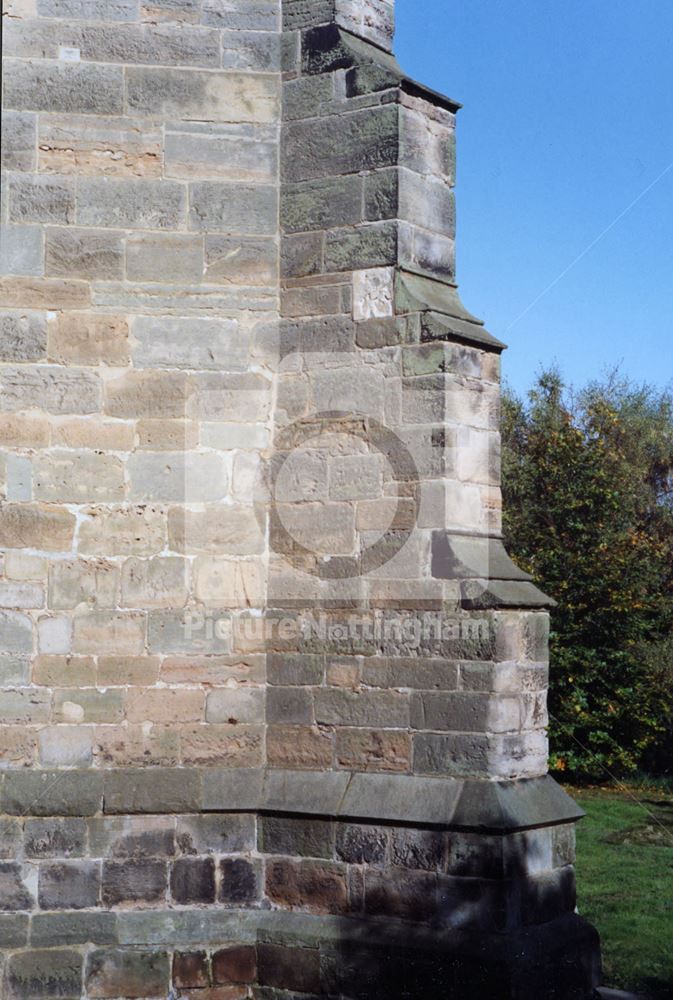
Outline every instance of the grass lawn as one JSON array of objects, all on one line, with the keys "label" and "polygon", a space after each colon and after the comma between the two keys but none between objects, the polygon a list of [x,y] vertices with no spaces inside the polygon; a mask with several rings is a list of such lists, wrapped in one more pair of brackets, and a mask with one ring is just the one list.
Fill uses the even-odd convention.
[{"label": "grass lawn", "polygon": [[580,913],[596,927],[601,935],[606,985],[635,991],[657,1000],[673,999],[673,797],[636,789],[632,793],[641,805],[623,793],[606,790],[569,790],[588,814],[578,827],[577,858],[578,904]]}]

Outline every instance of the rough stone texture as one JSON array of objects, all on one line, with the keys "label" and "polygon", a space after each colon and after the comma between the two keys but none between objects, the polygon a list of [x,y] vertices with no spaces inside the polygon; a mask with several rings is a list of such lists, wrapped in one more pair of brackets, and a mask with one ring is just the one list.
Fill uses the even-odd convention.
[{"label": "rough stone texture", "polygon": [[499,343],[464,309],[455,288],[455,104],[406,79],[392,56],[393,3],[386,0],[13,0],[4,11],[0,349],[0,994],[14,1000],[165,1000],[171,988],[186,1000],[456,995],[547,1000],[557,983],[569,1000],[588,1000],[596,972],[593,934],[574,915],[574,808],[546,774],[547,601],[506,556],[500,542]]}]

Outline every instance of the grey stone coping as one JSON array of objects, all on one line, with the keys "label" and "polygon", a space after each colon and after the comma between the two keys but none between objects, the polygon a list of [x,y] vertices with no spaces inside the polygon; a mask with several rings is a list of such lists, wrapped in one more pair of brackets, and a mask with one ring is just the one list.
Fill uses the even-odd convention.
[{"label": "grey stone coping", "polygon": [[[211,907],[203,909],[119,911],[115,913],[87,912],[46,912],[33,915],[31,941],[32,947],[59,947],[86,944],[152,947],[156,949],[195,946],[202,948],[214,945],[272,943],[292,947],[321,948],[328,950],[350,944],[372,946],[380,945],[434,951],[454,950],[460,953],[482,952],[495,961],[516,960],[518,953],[512,950],[512,936],[526,949],[546,953],[565,941],[591,933],[585,922],[575,914],[568,914],[541,926],[515,930],[511,935],[432,928],[402,922],[389,916],[368,919],[292,912],[287,910],[231,909]],[[625,994],[604,993],[605,1000],[620,997],[636,1000]]]},{"label": "grey stone coping", "polygon": [[575,822],[585,814],[548,774],[538,778],[496,782],[424,776],[261,769],[128,768],[105,771],[5,771],[0,783],[0,812],[17,816],[78,816],[140,814],[175,814],[209,812],[247,812],[321,817],[338,820],[428,826],[503,834],[520,830]]},{"label": "grey stone coping", "polygon": [[305,73],[315,75],[341,69],[359,70],[367,74],[375,73],[375,90],[398,87],[403,92],[422,99],[453,114],[457,113],[462,107],[460,103],[412,79],[405,74],[393,54],[333,23],[326,23],[319,26],[310,27],[302,33],[302,68]]},{"label": "grey stone coping", "polygon": [[515,564],[507,553],[501,538],[492,536],[461,534],[440,530],[432,533],[432,576],[437,579],[461,580],[461,593],[463,606],[469,609],[489,609],[501,607],[508,607],[541,609],[555,606],[556,602],[534,585],[531,576],[523,571]]},{"label": "grey stone coping", "polygon": [[440,341],[453,339],[489,348],[499,353],[507,346],[487,331],[482,321],[467,311],[462,302],[456,285],[401,268],[396,275],[395,302],[397,313],[421,312],[425,314],[422,332],[423,339]]}]

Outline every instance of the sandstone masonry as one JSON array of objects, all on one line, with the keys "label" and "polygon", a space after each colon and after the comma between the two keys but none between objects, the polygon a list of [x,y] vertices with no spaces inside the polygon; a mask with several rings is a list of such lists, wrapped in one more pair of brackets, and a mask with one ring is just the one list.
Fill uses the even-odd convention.
[{"label": "sandstone masonry", "polygon": [[406,78],[392,56],[393,0],[10,0],[4,7],[0,317],[0,992],[10,1000],[179,997],[189,1000],[403,999],[443,993],[464,1000],[590,1000],[600,970],[596,934],[574,913],[574,825],[582,813],[547,775],[548,600],[509,559],[500,540],[499,388],[501,343],[462,305],[455,283],[455,123],[459,105]]}]

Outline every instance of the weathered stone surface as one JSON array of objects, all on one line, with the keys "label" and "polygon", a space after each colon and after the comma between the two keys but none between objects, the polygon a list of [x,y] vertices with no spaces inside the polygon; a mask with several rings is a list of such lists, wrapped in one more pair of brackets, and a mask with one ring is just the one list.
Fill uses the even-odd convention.
[{"label": "weathered stone surface", "polygon": [[27,275],[42,275],[44,271],[44,259],[43,236],[41,229],[37,226],[11,225],[0,225],[0,266],[4,274]]},{"label": "weathered stone surface", "polygon": [[[124,91],[123,70],[121,66],[40,61],[6,60],[5,98],[6,108],[53,112],[100,114],[117,114],[122,112]],[[50,221],[66,221],[60,219]]]},{"label": "weathered stone surface", "polygon": [[236,321],[224,319],[137,317],[133,325],[133,336],[136,343],[133,352],[134,366],[141,368],[179,368],[199,370],[210,369],[235,371],[245,369],[249,350]]},{"label": "weathered stone surface", "polygon": [[102,776],[93,772],[71,771],[43,771],[39,772],[8,772],[5,777],[2,799],[2,810],[10,815],[59,816],[74,816],[79,817],[93,815],[100,809],[103,789]]},{"label": "weathered stone surface", "polygon": [[1,154],[2,168],[7,170],[30,171],[35,168],[36,156],[36,115],[28,112],[7,111],[2,110],[2,132],[3,138]]},{"label": "weathered stone surface", "polygon": [[80,225],[137,229],[145,228],[162,230],[180,228],[184,220],[186,207],[186,193],[184,187],[174,182],[166,181],[159,184],[143,179],[124,180],[104,177],[100,178],[79,178],[77,188],[78,212],[77,218]]},{"label": "weathered stone surface", "polygon": [[119,950],[97,950],[88,955],[85,973],[85,984],[91,998],[113,998],[121,995],[129,998],[160,997],[168,994],[169,984],[169,958],[164,952],[139,952]]},{"label": "weathered stone surface", "polygon": [[201,237],[163,233],[142,233],[130,237],[126,244],[126,275],[129,280],[145,282],[153,281],[200,282],[204,275],[204,261],[203,242]]},{"label": "weathered stone surface", "polygon": [[65,1000],[76,1000],[81,995],[83,958],[76,951],[54,950],[32,950],[12,955],[8,962],[7,977],[11,1000],[44,1000],[45,996],[59,997]]},{"label": "weathered stone surface", "polygon": [[122,238],[117,234],[102,230],[68,228],[64,229],[49,228],[46,234],[46,274],[56,277],[75,277],[90,280],[109,280],[122,277],[124,269],[124,250]]},{"label": "weathered stone surface", "polygon": [[192,183],[190,191],[190,210],[189,223],[191,229],[213,232],[236,233],[244,233],[250,235],[274,235],[276,226],[277,214],[277,192],[274,187],[259,185],[251,186],[210,181]]},{"label": "weathered stone surface", "polygon": [[44,864],[40,866],[38,890],[39,903],[42,908],[50,910],[67,909],[84,909],[96,906],[99,898],[100,872],[97,862],[77,861],[72,862]]},{"label": "weathered stone surface", "polygon": [[74,185],[71,179],[37,175],[14,175],[10,181],[9,194],[10,198],[9,215],[10,221],[40,223],[73,223],[75,219],[75,196]]},{"label": "weathered stone surface", "polygon": [[62,451],[52,451],[37,458],[34,464],[34,494],[36,500],[66,503],[84,503],[88,502],[111,503],[124,499],[126,492],[123,463],[117,456],[85,451],[78,452]]},{"label": "weathered stone surface", "polygon": [[28,409],[40,409],[56,415],[78,413],[92,413],[100,408],[100,383],[97,375],[84,369],[65,369],[48,366],[33,367],[27,366],[22,368],[7,367],[3,369],[0,387],[0,409],[12,412]]},{"label": "weathered stone surface", "polygon": [[155,505],[150,505],[112,507],[86,508],[79,532],[79,547],[82,554],[99,556],[108,555],[149,556],[164,550],[166,531],[165,514],[162,508]]},{"label": "weathered stone surface", "polygon": [[239,122],[246,121],[264,123],[273,122],[278,105],[278,95],[275,81],[270,77],[241,74],[233,72],[221,73],[146,68],[127,69],[127,98],[129,109],[135,112],[164,115],[172,117],[220,122]]},{"label": "weathered stone surface", "polygon": [[40,171],[47,173],[89,175],[120,177],[159,177],[161,173],[161,134],[158,128],[144,121],[141,125],[131,119],[119,117],[81,116],[69,114],[65,115],[51,115],[39,121],[38,142],[38,158]]}]

